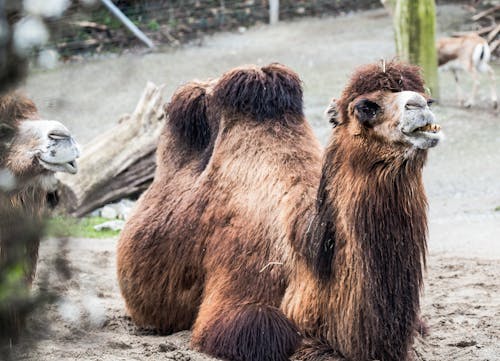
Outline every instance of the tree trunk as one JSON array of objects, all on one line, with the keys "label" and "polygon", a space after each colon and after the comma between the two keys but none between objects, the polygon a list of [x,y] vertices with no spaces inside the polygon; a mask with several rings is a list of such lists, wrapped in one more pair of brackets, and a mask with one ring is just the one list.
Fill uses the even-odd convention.
[{"label": "tree trunk", "polygon": [[61,183],[61,204],[71,215],[82,216],[108,203],[130,196],[139,194],[147,188],[153,179],[156,166],[155,153],[159,136],[164,123],[162,91],[163,86],[158,87],[152,83],[148,83],[135,110],[132,115],[128,115],[121,119],[118,125],[111,129],[95,140],[83,147],[82,156],[78,161],[79,170],[77,175],[62,174],[58,177]]},{"label": "tree trunk", "polygon": [[394,23],[397,53],[401,59],[422,67],[424,77],[426,84],[434,98],[439,98],[438,76],[437,69],[438,65],[435,41],[436,15],[435,0],[397,0],[394,16]]}]

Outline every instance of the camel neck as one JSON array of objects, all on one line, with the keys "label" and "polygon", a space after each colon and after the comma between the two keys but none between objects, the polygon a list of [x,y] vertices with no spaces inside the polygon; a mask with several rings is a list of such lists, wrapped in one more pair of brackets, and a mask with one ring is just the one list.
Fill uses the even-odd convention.
[{"label": "camel neck", "polygon": [[[332,297],[338,300],[348,299],[353,301],[347,305],[340,301],[325,312],[342,314],[349,312],[356,322],[348,325],[331,321],[334,335],[344,334],[335,343],[354,359],[404,360],[413,336],[414,326],[419,309],[419,294],[422,284],[422,273],[425,262],[427,227],[426,214],[427,206],[421,174],[426,152],[412,154],[411,158],[393,153],[384,153],[383,157],[373,157],[373,149],[343,149],[335,144],[328,147],[325,154],[322,174],[318,192],[314,222],[306,238],[312,250],[309,260],[320,282],[328,286]],[[342,342],[351,345],[343,347]]]}]

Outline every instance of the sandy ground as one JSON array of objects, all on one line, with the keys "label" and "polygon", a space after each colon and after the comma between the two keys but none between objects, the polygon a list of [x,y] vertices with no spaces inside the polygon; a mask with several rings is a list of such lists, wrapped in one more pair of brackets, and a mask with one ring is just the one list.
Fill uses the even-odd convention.
[{"label": "sandy ground", "polygon": [[[147,80],[166,84],[165,99],[180,84],[191,79],[215,77],[234,66],[246,63],[264,64],[273,61],[283,62],[296,70],[304,80],[306,113],[320,139],[325,142],[330,129],[321,115],[330,98],[338,95],[354,66],[394,55],[391,21],[382,11],[370,11],[338,18],[309,19],[252,29],[243,34],[220,34],[204,39],[202,46],[190,46],[177,50],[138,55],[115,56],[84,63],[65,65],[49,72],[35,71],[24,87],[39,105],[44,116],[65,121],[83,144],[115,123],[121,115],[133,109]],[[456,107],[455,90],[450,74],[441,74],[441,103],[434,108],[448,139],[431,153],[424,175],[430,206],[429,264],[422,311],[431,328],[431,333],[426,339],[418,339],[415,346],[416,360],[500,360],[500,212],[494,210],[500,203],[500,116],[489,107],[487,87],[481,87],[477,106],[470,111]],[[49,275],[52,286],[63,295],[62,300],[48,306],[33,318],[30,324],[31,338],[42,339],[33,347],[28,347],[29,338],[14,349],[15,356],[24,360],[206,360],[209,359],[188,349],[189,332],[185,332],[167,337],[157,336],[146,330],[137,330],[126,316],[115,279],[115,257],[116,239],[99,240],[79,239],[49,239],[42,244],[39,275]],[[439,8],[439,27],[442,34],[458,28],[465,14],[457,5]],[[53,262],[62,249],[66,256],[64,264]],[[500,65],[494,67],[500,75]],[[470,81],[463,88],[469,89]]]}]

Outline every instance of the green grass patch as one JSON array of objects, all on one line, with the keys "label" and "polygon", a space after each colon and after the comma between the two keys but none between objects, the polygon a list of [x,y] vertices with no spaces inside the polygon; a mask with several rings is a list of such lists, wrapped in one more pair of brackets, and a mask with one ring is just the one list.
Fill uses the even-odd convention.
[{"label": "green grass patch", "polygon": [[100,217],[91,217],[77,218],[65,216],[56,216],[47,220],[45,235],[52,237],[70,237],[93,238],[108,238],[118,236],[119,231],[104,230],[100,231],[95,231],[94,226],[108,221],[110,220]]},{"label": "green grass patch", "polygon": [[147,24],[148,29],[152,31],[158,31],[160,28],[160,26],[156,19],[151,19]]},{"label": "green grass patch", "polygon": [[500,212],[500,206],[498,206],[493,210],[499,212]]}]

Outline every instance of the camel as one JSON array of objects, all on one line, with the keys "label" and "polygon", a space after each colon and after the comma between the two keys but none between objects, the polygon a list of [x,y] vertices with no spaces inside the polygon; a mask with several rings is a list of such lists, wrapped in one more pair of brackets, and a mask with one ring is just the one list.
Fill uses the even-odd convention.
[{"label": "camel", "polygon": [[[496,92],[495,72],[489,64],[491,56],[491,51],[487,41],[476,33],[472,32],[459,36],[438,39],[437,48],[439,66],[452,71],[456,83],[458,100],[460,104],[468,108],[474,105],[478,87],[480,83],[478,76],[479,73],[488,73],[490,84],[491,99],[494,110],[498,107],[498,98]],[[468,100],[464,99],[463,92],[459,84],[458,71],[464,71],[470,74],[473,81],[472,91]]]},{"label": "camel", "polygon": [[[236,68],[223,75],[211,88],[194,92],[182,87],[166,110],[191,108],[181,113],[170,114],[159,147],[157,172],[153,184],[140,199],[119,240],[117,259],[118,281],[129,313],[136,325],[155,328],[164,334],[192,328],[192,346],[199,351],[227,360],[244,361],[283,361],[293,357],[298,360],[407,360],[418,319],[427,236],[426,199],[421,176],[428,149],[439,144],[441,132],[430,109],[419,68],[391,61],[383,70],[376,63],[361,67],[353,75],[342,95],[329,112],[334,129],[324,152],[303,114],[301,81],[296,73],[280,64]],[[198,139],[184,132],[178,133],[172,123],[180,122],[202,126],[191,134],[204,134],[203,147],[195,148],[180,138]],[[203,103],[195,94],[203,93]]]},{"label": "camel", "polygon": [[[40,240],[41,218],[48,202],[54,201],[57,182],[54,176],[55,172],[65,172],[73,174],[77,172],[76,159],[79,155],[79,148],[67,128],[58,121],[48,120],[41,120],[35,104],[24,96],[16,92],[0,96],[0,271],[0,277],[5,277],[12,268],[24,263],[24,284],[29,287],[35,275]],[[20,329],[23,317],[19,314],[25,305],[17,301],[8,319],[1,319],[0,338],[16,336]]]}]

